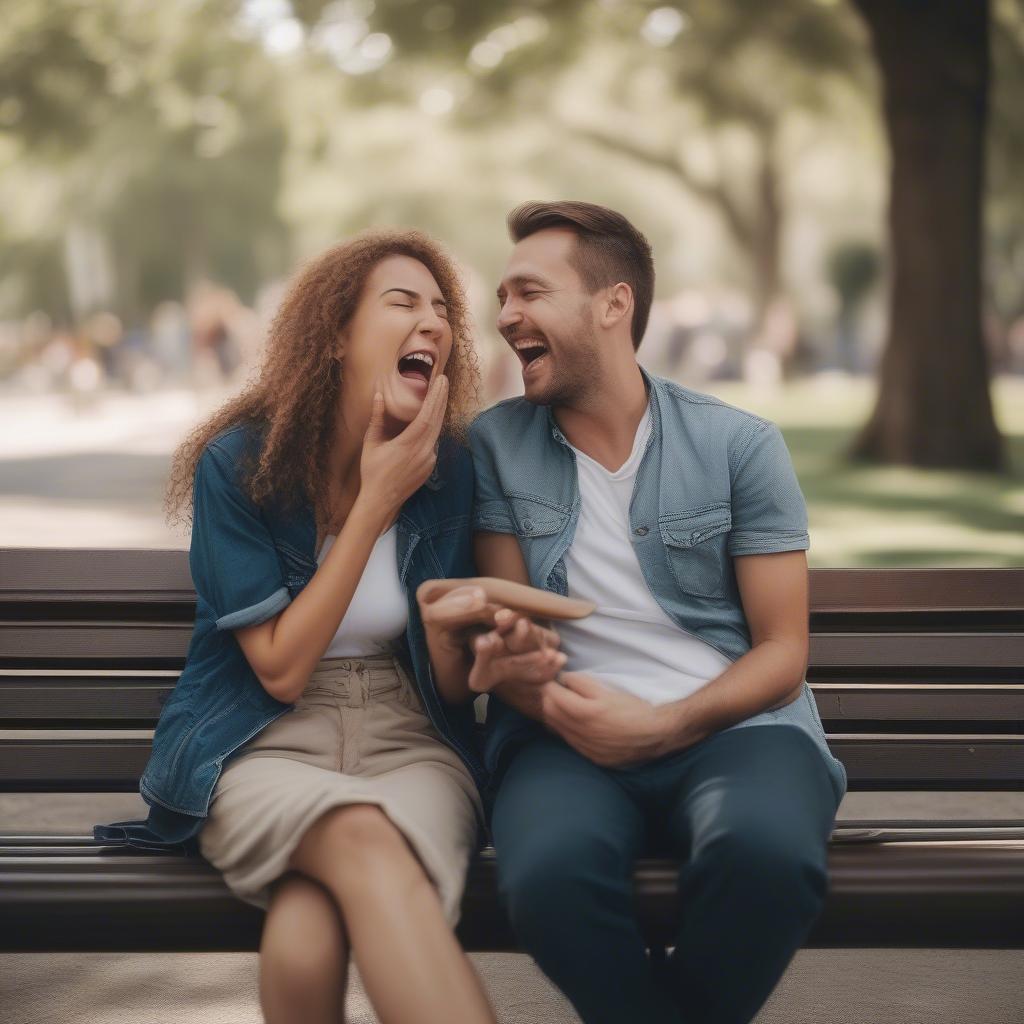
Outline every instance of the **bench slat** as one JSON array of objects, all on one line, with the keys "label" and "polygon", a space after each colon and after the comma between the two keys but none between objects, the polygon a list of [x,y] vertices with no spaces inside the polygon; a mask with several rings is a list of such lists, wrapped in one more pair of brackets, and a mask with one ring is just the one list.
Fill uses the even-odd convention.
[{"label": "bench slat", "polygon": [[[831,734],[830,747],[847,768],[851,789],[942,789],[995,790],[1020,788],[1024,781],[1024,743],[1019,735],[980,735],[969,738],[961,736]],[[69,738],[0,740],[0,792],[136,792],[138,780],[149,758],[149,740],[120,738],[112,731],[109,739],[79,740]]]},{"label": "bench slat", "polygon": [[[198,858],[162,857],[115,849],[77,857],[55,857],[4,851],[0,856],[0,951],[252,951],[258,948],[263,913],[233,897],[214,868]],[[823,914],[805,944],[812,947],[864,946],[935,948],[1024,948],[1024,843],[974,842],[928,845],[895,842],[865,845],[832,845],[829,850],[830,889]],[[468,876],[458,937],[471,950],[511,951],[518,948],[496,897],[496,860],[489,852],[475,858]],[[672,860],[641,860],[634,874],[639,915],[649,942],[656,945],[670,941],[676,922],[678,866]]]},{"label": "bench slat", "polygon": [[[0,623],[0,667],[41,667],[86,665],[133,668],[182,666],[193,627],[186,622],[160,624],[127,622],[103,624],[58,622],[51,624],[25,623]],[[812,633],[810,640],[810,661],[812,669],[841,667],[862,668],[1020,669],[1024,664],[1024,632],[1003,631],[968,633],[891,632],[841,633]]]},{"label": "bench slat", "polygon": [[[154,726],[162,705],[172,690],[176,675],[173,669],[154,674],[91,675],[87,674],[35,676],[0,670],[0,722],[46,723],[56,721],[126,721]],[[861,720],[922,722],[929,721],[993,722],[1024,721],[1024,683],[997,683],[960,684],[865,682],[861,683],[811,683],[811,688],[823,721]]]},{"label": "bench slat", "polygon": [[[191,600],[194,596],[186,550],[138,550],[17,548],[0,550],[0,602],[47,599],[132,600],[148,604],[156,594],[161,600]],[[812,609],[819,612],[948,612],[1022,609],[1022,570],[1017,568],[890,568],[886,569],[820,568],[810,570]]]}]

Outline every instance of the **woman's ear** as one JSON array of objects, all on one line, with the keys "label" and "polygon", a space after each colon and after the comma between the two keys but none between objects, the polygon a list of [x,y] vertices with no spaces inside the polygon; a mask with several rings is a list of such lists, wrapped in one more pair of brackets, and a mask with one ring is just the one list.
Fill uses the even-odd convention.
[{"label": "woman's ear", "polygon": [[344,356],[347,343],[347,333],[341,330],[336,337],[333,356],[335,360],[339,362],[343,361]]}]

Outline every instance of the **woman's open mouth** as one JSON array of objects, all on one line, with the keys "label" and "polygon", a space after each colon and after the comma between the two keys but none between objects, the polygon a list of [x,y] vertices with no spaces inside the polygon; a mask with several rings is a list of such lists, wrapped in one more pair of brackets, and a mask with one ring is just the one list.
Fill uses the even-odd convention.
[{"label": "woman's open mouth", "polygon": [[432,377],[435,360],[434,354],[424,351],[414,351],[399,359],[397,368],[400,376],[412,384],[415,388],[426,390]]}]

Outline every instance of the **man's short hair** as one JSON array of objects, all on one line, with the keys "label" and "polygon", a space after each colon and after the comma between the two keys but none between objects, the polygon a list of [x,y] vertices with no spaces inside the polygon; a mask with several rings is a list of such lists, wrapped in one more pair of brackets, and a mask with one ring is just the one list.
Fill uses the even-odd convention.
[{"label": "man's short hair", "polygon": [[570,262],[590,294],[623,281],[631,287],[634,300],[631,334],[634,350],[638,348],[646,330],[653,296],[655,276],[651,247],[644,235],[618,212],[598,205],[575,201],[541,202],[532,201],[521,204],[511,211],[507,219],[510,234],[514,243],[547,228],[568,228],[576,234],[577,240]]}]

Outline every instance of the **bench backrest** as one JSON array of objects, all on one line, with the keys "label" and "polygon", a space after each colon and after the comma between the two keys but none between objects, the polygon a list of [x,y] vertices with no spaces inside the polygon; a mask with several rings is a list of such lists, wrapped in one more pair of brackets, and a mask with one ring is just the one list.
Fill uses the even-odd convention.
[{"label": "bench backrest", "polygon": [[[808,676],[833,750],[846,765],[852,789],[1017,789],[1024,781],[1024,569],[818,569],[811,572],[811,656]],[[146,761],[154,723],[184,661],[194,613],[194,595],[184,551],[8,549],[0,551],[0,791],[134,791]]]}]

